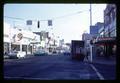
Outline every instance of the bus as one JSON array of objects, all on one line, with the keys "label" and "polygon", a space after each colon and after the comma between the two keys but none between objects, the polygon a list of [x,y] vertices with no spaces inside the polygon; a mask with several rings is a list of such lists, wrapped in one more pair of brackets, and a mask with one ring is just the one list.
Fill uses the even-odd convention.
[{"label": "bus", "polygon": [[72,59],[75,59],[83,61],[85,56],[85,52],[84,45],[85,44],[84,41],[78,40],[72,40],[71,43],[71,55]]}]

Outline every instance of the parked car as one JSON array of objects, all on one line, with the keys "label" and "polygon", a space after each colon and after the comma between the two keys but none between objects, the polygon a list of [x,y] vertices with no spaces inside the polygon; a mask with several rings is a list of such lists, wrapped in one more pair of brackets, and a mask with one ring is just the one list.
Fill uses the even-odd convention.
[{"label": "parked car", "polygon": [[41,56],[48,55],[46,54],[48,53],[43,50],[39,50],[35,52],[34,51],[34,56]]},{"label": "parked car", "polygon": [[8,53],[8,55],[10,59],[13,58],[19,58],[17,57],[18,51],[10,51],[12,52]]},{"label": "parked car", "polygon": [[51,53],[55,54],[58,52],[54,51]]},{"label": "parked car", "polygon": [[18,51],[13,51],[8,54],[9,58],[24,58],[26,56],[26,52]]},{"label": "parked car", "polygon": [[9,52],[4,52],[4,59],[8,59],[9,58],[8,53]]},{"label": "parked car", "polygon": [[19,58],[25,58],[26,54],[26,52],[22,51],[18,51],[17,56]]},{"label": "parked car", "polygon": [[64,55],[68,55],[72,54],[68,51],[63,52]]}]

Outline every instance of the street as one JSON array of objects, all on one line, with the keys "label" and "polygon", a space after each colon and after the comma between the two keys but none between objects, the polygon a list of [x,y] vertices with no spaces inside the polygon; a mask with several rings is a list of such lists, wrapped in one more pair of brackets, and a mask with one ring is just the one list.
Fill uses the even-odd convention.
[{"label": "street", "polygon": [[34,57],[25,59],[9,61],[5,61],[4,66],[4,77],[7,78],[14,78],[31,79],[38,79],[42,80],[43,79],[48,80],[46,79],[50,80],[65,79],[81,79],[79,80],[84,79],[99,79],[96,74],[93,70],[88,63],[85,63],[77,61],[72,61],[70,58],[70,56],[36,56]]},{"label": "street", "polygon": [[92,65],[92,66],[94,65],[84,62],[83,62],[72,60],[70,56],[58,55],[60,56],[55,55],[57,56],[36,56],[29,58],[21,59],[5,60],[4,63],[4,78],[7,79],[26,79],[30,80],[28,79],[37,80],[101,80],[101,79],[94,69],[90,66]]},{"label": "street", "polygon": [[116,78],[116,65],[104,65],[98,64],[94,64],[94,65],[97,69],[103,76],[106,80],[115,80]]},{"label": "street", "polygon": [[3,56],[4,60],[3,61],[3,75],[5,80],[7,79],[38,80],[116,80],[116,60],[117,56],[116,51],[117,53],[116,28],[116,4],[103,3],[97,4],[90,3],[86,4],[80,4],[82,3],[76,4],[77,3],[69,4],[48,4],[44,3],[44,4],[38,3],[40,4],[8,4],[4,5],[4,11],[3,20],[4,18],[3,27]]}]

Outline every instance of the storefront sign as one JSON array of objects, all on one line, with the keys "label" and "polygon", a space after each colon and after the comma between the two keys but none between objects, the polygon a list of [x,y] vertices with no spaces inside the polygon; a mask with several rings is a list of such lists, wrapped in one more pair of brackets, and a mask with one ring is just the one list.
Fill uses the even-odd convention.
[{"label": "storefront sign", "polygon": [[32,20],[27,20],[27,25],[32,25]]},{"label": "storefront sign", "polygon": [[17,37],[18,39],[19,42],[23,37],[23,34],[22,33],[18,33]]},{"label": "storefront sign", "polygon": [[98,38],[98,41],[107,40],[115,40],[115,38],[113,37],[107,37],[105,38]]}]

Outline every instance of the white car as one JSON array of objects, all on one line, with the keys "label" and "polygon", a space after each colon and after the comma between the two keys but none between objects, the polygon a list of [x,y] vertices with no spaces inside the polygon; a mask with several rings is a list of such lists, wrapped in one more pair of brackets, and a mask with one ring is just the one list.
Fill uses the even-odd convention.
[{"label": "white car", "polygon": [[19,58],[25,58],[26,54],[26,52],[20,51],[18,51],[17,56]]}]

